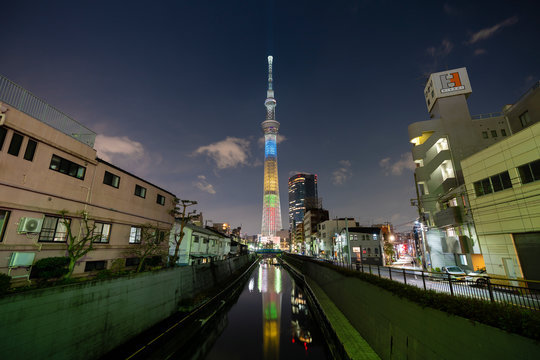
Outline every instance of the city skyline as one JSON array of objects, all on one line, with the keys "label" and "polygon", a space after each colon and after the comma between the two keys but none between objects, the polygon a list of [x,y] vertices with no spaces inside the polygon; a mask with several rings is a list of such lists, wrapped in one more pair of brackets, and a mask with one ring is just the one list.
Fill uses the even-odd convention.
[{"label": "city skyline", "polygon": [[452,68],[467,67],[473,90],[468,102],[472,115],[493,112],[516,100],[540,78],[537,62],[540,46],[534,40],[540,29],[534,15],[539,9],[537,2],[452,2],[407,4],[348,1],[338,4],[319,2],[241,4],[234,1],[226,5],[205,3],[152,5],[134,1],[129,7],[105,3],[79,4],[60,2],[53,4],[10,3],[4,7],[7,17],[0,38],[7,51],[0,59],[0,73],[98,133],[96,144],[100,157],[185,199],[197,200],[205,219],[243,227],[243,233],[256,234],[260,228],[263,137],[259,129],[264,62],[271,53],[277,57],[275,84],[280,88],[281,135],[277,140],[279,146],[282,198],[286,195],[288,177],[297,172],[318,173],[319,193],[332,217],[354,217],[363,225],[389,221],[405,231],[418,212],[408,201],[415,196],[407,125],[429,118],[423,97],[426,74]]}]

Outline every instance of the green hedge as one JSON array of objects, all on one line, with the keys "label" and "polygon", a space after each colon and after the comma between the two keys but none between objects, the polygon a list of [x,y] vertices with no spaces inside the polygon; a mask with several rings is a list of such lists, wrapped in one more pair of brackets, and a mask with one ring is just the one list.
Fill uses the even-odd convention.
[{"label": "green hedge", "polygon": [[44,280],[59,278],[66,274],[68,271],[67,266],[70,261],[68,257],[51,257],[47,258],[41,259],[34,264],[32,268],[31,277]]},{"label": "green hedge", "polygon": [[379,278],[378,276],[342,268],[329,263],[307,259],[294,255],[288,255],[301,261],[309,261],[328,268],[347,276],[353,276],[391,292],[400,297],[405,298],[422,306],[432,308],[492,326],[513,333],[540,341],[540,311],[536,311],[505,304],[458,296],[453,296],[431,290],[424,290],[415,286],[403,284],[386,278]]},{"label": "green hedge", "polygon": [[1,295],[7,292],[9,289],[11,285],[11,276],[10,276],[6,274],[0,273],[0,295]]}]

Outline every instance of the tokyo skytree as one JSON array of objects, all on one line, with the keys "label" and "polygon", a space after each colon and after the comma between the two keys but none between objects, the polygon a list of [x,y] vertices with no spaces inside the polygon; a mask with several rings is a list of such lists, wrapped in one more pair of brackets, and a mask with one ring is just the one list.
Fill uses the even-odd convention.
[{"label": "tokyo skytree", "polygon": [[262,224],[261,235],[271,240],[276,236],[276,232],[282,228],[278,179],[277,156],[277,136],[280,123],[275,120],[275,113],[276,101],[274,97],[272,70],[273,57],[268,55],[268,84],[267,97],[265,102],[266,112],[266,119],[261,125],[264,133],[265,141],[264,181]]}]

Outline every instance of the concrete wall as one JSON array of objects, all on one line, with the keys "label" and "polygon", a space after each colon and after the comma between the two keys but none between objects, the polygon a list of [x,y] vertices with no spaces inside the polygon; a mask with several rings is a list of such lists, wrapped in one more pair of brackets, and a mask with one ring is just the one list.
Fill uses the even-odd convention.
[{"label": "concrete wall", "polygon": [[177,268],[156,272],[143,273],[126,278],[90,282],[44,289],[4,297],[0,299],[0,347],[3,354],[9,354],[10,359],[48,358],[53,359],[95,359],[151,326],[175,313],[180,302],[223,282],[233,272],[247,266],[254,258],[249,256],[242,256],[210,264]]},{"label": "concrete wall", "polygon": [[325,292],[361,335],[382,359],[515,359],[536,358],[540,350],[540,346],[532,340],[485,325],[429,308],[423,308],[417,304],[397,296],[387,291],[353,277],[347,277],[324,266],[310,262],[304,262],[290,256],[284,255],[284,259],[315,281]]}]

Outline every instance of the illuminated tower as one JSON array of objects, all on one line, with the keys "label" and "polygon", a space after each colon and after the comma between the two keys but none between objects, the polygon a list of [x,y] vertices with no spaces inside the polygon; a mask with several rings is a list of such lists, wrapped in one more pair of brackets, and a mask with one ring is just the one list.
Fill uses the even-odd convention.
[{"label": "illuminated tower", "polygon": [[279,122],[275,120],[275,113],[276,101],[274,98],[274,93],[272,83],[272,65],[273,57],[268,55],[268,83],[267,98],[265,102],[266,112],[266,120],[261,123],[265,138],[264,184],[262,223],[261,235],[269,240],[276,236],[276,232],[282,228],[279,192],[277,161],[277,136],[279,128]]}]

